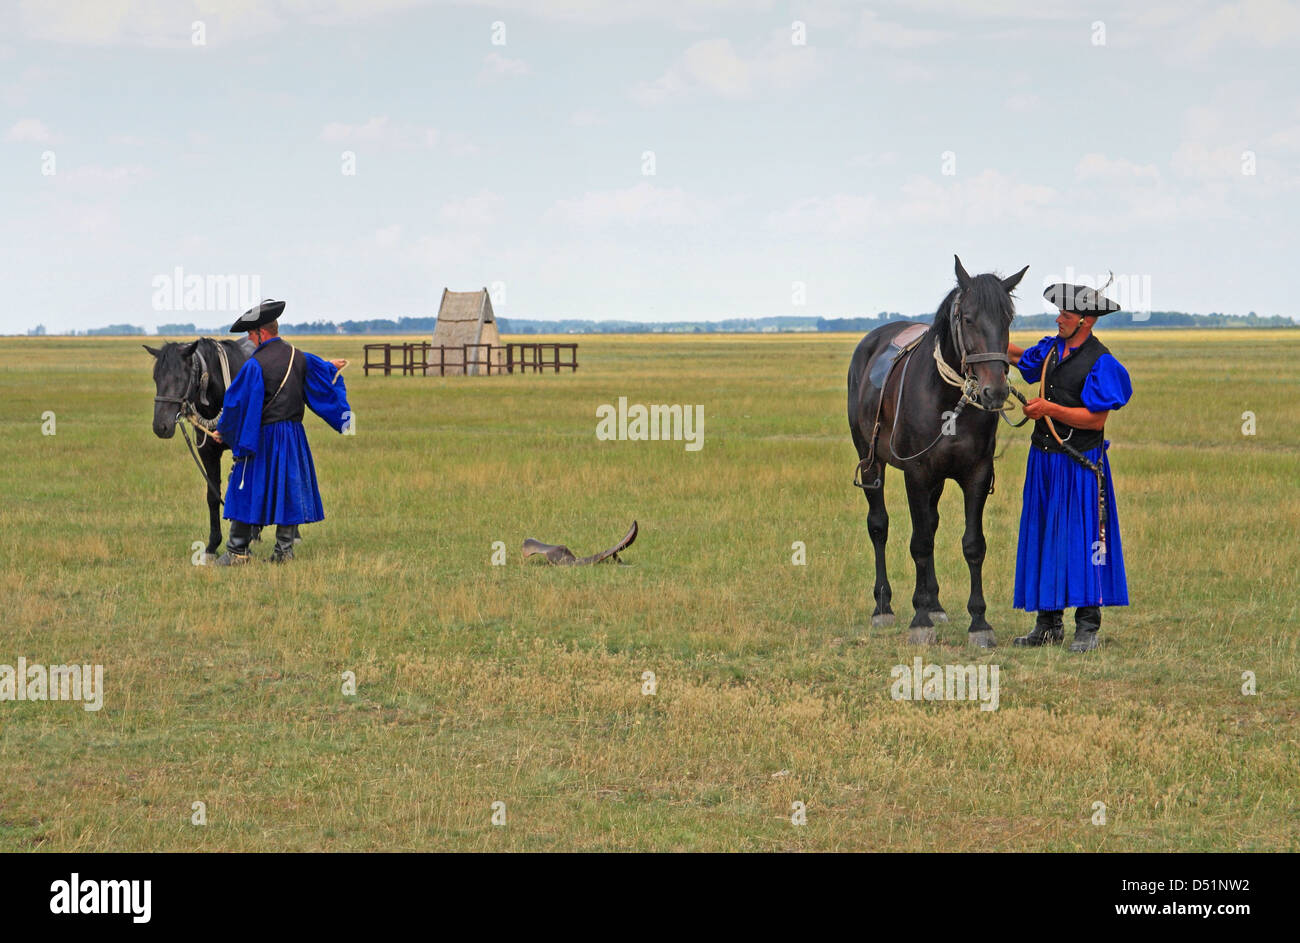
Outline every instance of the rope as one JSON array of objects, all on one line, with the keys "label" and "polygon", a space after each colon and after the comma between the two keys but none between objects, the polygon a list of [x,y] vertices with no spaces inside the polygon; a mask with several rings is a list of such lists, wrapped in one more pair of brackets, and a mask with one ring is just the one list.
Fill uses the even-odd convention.
[{"label": "rope", "polygon": [[179,424],[181,417],[179,414],[177,418],[179,427],[181,430],[188,448],[208,488],[221,505],[225,505],[217,487],[209,477],[200,460],[193,444],[190,439],[187,428],[183,424]]},{"label": "rope", "polygon": [[[1101,463],[1093,463],[1066,441],[1060,437],[1050,416],[1044,414],[1043,418],[1050,433],[1067,455],[1077,463],[1093,472],[1096,478],[1098,490],[1098,519],[1100,548],[1104,559],[1106,552],[1106,514],[1104,470]],[[1044,362],[1040,382],[1040,397],[1045,399],[1045,378],[1053,356],[1056,355],[1056,346],[1054,342]],[[1104,443],[1103,445],[1103,462],[1104,460]]]},{"label": "rope", "polygon": [[[933,356],[940,376],[946,384],[962,389],[962,402],[967,402],[981,410],[1003,414],[1015,408],[1005,403],[1001,406],[992,408],[983,406],[977,399],[971,395],[978,380],[973,376],[964,376],[951,368],[942,356],[938,338],[935,338]],[[1014,387],[1008,384],[1010,392],[1023,404],[1027,401]],[[1012,427],[1018,427],[1027,421],[1027,417],[1019,423],[1014,423]]]}]

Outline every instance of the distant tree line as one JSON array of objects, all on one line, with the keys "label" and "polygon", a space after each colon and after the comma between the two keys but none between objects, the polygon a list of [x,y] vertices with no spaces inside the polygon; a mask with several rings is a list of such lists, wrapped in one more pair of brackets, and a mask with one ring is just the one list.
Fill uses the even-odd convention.
[{"label": "distant tree line", "polygon": [[[551,321],[509,318],[497,318],[499,330],[506,335],[554,334],[743,333],[836,332],[865,333],[888,322],[900,320],[931,321],[933,314],[905,316],[897,312],[881,312],[875,316],[835,318],[792,316],[737,318],[712,321],[642,322],[619,320],[564,319]],[[1104,317],[1104,328],[1207,328],[1230,327],[1265,328],[1300,327],[1300,322],[1279,315],[1261,316],[1253,312],[1243,316],[1219,313],[1193,314],[1178,312],[1153,312],[1145,316],[1120,312]],[[283,333],[301,335],[432,334],[437,320],[433,316],[390,319],[349,320],[341,322],[323,321],[281,325]],[[221,335],[228,332],[228,325],[200,329],[193,323],[159,324],[157,334],[169,336]],[[1055,315],[1045,313],[1017,317],[1012,327],[1023,330],[1054,330]],[[82,336],[119,335],[145,335],[145,328],[128,324],[117,324],[70,333]],[[26,333],[33,336],[46,334],[46,327],[39,325]]]}]

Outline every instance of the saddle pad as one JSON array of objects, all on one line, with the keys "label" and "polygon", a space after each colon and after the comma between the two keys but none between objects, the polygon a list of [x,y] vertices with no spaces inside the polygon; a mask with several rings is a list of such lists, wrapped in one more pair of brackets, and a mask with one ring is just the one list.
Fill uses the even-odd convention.
[{"label": "saddle pad", "polygon": [[922,323],[910,323],[896,334],[886,349],[874,361],[869,372],[869,381],[876,390],[882,388],[889,374],[890,369],[900,353],[916,342],[928,330],[929,325]]}]

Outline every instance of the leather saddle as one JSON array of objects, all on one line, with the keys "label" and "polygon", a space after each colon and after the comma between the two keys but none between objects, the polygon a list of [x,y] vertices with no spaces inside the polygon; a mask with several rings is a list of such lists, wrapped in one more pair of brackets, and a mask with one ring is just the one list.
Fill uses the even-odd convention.
[{"label": "leather saddle", "polygon": [[882,389],[893,365],[900,355],[914,345],[929,328],[929,324],[911,323],[900,331],[891,339],[890,346],[881,352],[874,361],[869,372],[869,381],[874,389]]},{"label": "leather saddle", "polygon": [[560,565],[580,566],[610,561],[627,566],[617,555],[635,541],[638,533],[638,526],[635,520],[626,534],[616,545],[604,551],[582,558],[577,558],[567,546],[546,544],[531,538],[523,540],[522,556],[526,559],[532,556],[541,555],[551,564]]}]

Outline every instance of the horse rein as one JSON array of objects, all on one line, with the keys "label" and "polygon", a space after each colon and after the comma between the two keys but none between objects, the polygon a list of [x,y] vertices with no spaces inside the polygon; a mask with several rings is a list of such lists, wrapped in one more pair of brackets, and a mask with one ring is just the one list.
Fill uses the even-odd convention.
[{"label": "horse rein", "polygon": [[[954,370],[943,357],[938,337],[934,341],[933,355],[937,370],[944,382],[961,390],[962,394],[951,417],[954,422],[968,403],[983,411],[996,413],[1015,429],[1029,421],[1025,416],[1017,423],[1012,423],[1005,415],[1012,407],[1005,405],[994,408],[986,407],[978,401],[976,387],[979,382],[969,368],[970,364],[986,362],[1003,362],[1009,373],[1010,359],[1004,352],[969,353],[961,328],[960,305],[963,293],[960,287],[954,296],[948,315],[951,333],[960,358],[961,372]],[[896,396],[895,421],[891,429],[890,442],[891,452],[900,463],[916,459],[934,447],[944,434],[942,425],[934,440],[921,450],[909,456],[900,456],[895,446],[897,416],[901,409],[907,370],[912,355],[919,344],[919,339],[903,351],[898,358],[903,362]],[[881,387],[868,457],[860,461],[855,472],[853,485],[864,489],[880,487],[881,479],[869,485],[861,479],[863,469],[875,463],[876,443],[880,426],[880,416],[887,386],[897,361],[894,362]],[[1022,404],[1026,403],[1025,397],[1008,382],[1009,390]]]}]

